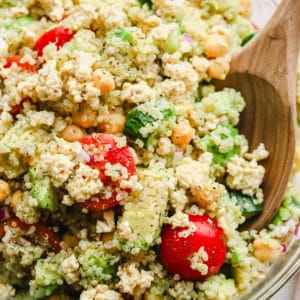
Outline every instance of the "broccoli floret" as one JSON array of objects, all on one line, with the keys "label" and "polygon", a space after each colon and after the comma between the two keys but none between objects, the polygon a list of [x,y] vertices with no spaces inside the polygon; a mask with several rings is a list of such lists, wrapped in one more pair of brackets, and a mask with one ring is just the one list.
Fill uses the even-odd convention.
[{"label": "broccoli floret", "polygon": [[30,16],[23,16],[19,18],[12,21],[6,25],[5,26],[6,29],[15,31],[19,33],[21,33],[23,29],[23,27],[25,27],[32,23],[35,20]]},{"label": "broccoli floret", "polygon": [[242,215],[247,219],[252,217],[258,213],[262,212],[263,210],[263,206],[264,205],[255,203],[256,198],[255,197],[255,196],[244,195],[237,191],[230,191],[230,193],[229,193],[231,198],[235,198],[236,202],[240,208],[241,210]]},{"label": "broccoli floret", "polygon": [[56,211],[58,204],[57,192],[53,185],[52,184],[50,178],[47,174],[42,172],[42,171],[38,166],[34,166],[29,169],[29,175],[30,181],[32,185],[31,192],[31,196],[37,200],[39,207],[46,209],[52,212]]},{"label": "broccoli floret", "polygon": [[121,27],[123,28],[119,28],[116,32],[116,36],[122,40],[123,42],[127,42],[131,44],[132,42],[132,36],[131,32],[130,32],[125,28]]},{"label": "broccoli floret", "polygon": [[97,282],[102,282],[111,280],[115,275],[117,271],[117,263],[119,258],[113,255],[106,252],[102,249],[98,247],[90,247],[77,257],[80,264],[80,273],[82,278],[86,278],[92,280],[97,280]]},{"label": "broccoli floret", "polygon": [[56,290],[60,288],[64,284],[63,276],[60,272],[60,263],[64,257],[58,253],[55,257],[48,257],[44,259],[39,259],[36,264],[34,270],[34,279],[30,283],[30,294],[33,295],[34,299],[42,299],[52,294]]},{"label": "broccoli floret", "polygon": [[240,93],[233,89],[225,88],[224,90],[213,93],[211,93],[206,97],[201,100],[201,105],[206,113],[211,113],[217,116],[217,117],[226,116],[230,124],[234,126],[238,124],[240,112],[245,108],[245,102]]},{"label": "broccoli floret", "polygon": [[[165,122],[170,122],[171,128],[173,123],[175,124],[175,111],[172,109],[165,109],[161,111],[162,118],[160,120],[153,117],[139,110],[139,107],[136,107],[131,110],[127,116],[123,133],[128,137],[135,140],[139,139],[143,141],[145,146],[148,146],[148,140],[151,136],[151,141],[153,138],[153,136],[157,134],[161,125]],[[146,134],[142,132],[143,127],[148,129]]]},{"label": "broccoli floret", "polygon": [[203,150],[209,152],[213,154],[213,159],[216,164],[223,166],[225,166],[230,159],[230,158],[239,153],[241,148],[240,145],[240,135],[238,135],[238,130],[231,126],[232,125],[228,125],[224,127],[219,127],[214,131],[207,135],[199,139],[195,142],[198,147]]}]

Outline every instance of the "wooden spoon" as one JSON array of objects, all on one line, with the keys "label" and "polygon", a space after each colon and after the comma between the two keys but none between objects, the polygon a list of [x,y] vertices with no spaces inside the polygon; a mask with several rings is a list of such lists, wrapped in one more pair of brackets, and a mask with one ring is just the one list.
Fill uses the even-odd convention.
[{"label": "wooden spoon", "polygon": [[300,0],[283,0],[268,23],[232,60],[229,74],[225,80],[215,82],[218,88],[232,87],[240,91],[246,102],[246,108],[241,117],[239,129],[248,139],[250,151],[254,149],[262,142],[270,153],[269,157],[263,164],[266,170],[264,181],[262,186],[264,193],[264,209],[262,213],[247,222],[242,229],[260,229],[269,223],[280,206],[289,178],[294,157],[296,124],[295,101],[296,74],[300,36]]}]

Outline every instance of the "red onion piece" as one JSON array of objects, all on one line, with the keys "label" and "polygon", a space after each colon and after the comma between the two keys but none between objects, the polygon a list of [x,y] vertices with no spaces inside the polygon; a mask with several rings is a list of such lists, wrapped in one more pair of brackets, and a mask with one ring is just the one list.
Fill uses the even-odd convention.
[{"label": "red onion piece", "polygon": [[0,207],[0,222],[2,222],[10,218],[9,211],[7,207],[5,205],[4,207]]},{"label": "red onion piece", "polygon": [[185,33],[184,35],[183,33],[183,36],[184,40],[191,44],[193,40],[190,34]]}]

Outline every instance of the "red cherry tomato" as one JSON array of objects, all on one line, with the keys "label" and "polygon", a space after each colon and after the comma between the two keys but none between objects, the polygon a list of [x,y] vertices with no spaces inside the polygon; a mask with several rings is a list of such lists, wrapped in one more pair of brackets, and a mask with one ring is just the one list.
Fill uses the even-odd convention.
[{"label": "red cherry tomato", "polygon": [[57,50],[61,47],[66,43],[72,39],[76,32],[74,30],[73,32],[69,30],[69,29],[62,26],[61,26],[54,28],[44,33],[37,41],[35,45],[35,47],[39,56],[43,55],[43,50],[48,44],[53,43],[57,46]]},{"label": "red cherry tomato", "polygon": [[18,104],[12,107],[10,111],[9,111],[11,115],[15,116],[16,115],[23,109],[24,105],[24,103],[28,101],[31,102],[31,99],[27,98],[23,99],[22,100],[19,104]]},{"label": "red cherry tomato", "polygon": [[118,201],[113,199],[103,199],[100,197],[96,197],[96,196],[92,198],[94,199],[87,200],[81,203],[79,203],[79,205],[82,209],[86,209],[90,211],[101,211],[112,208],[118,204]]},{"label": "red cherry tomato", "polygon": [[[136,168],[133,156],[130,152],[129,148],[125,146],[118,148],[117,143],[113,135],[107,134],[99,133],[85,136],[79,140],[83,148],[90,156],[90,161],[86,163],[90,167],[99,171],[99,176],[104,185],[109,188],[112,196],[108,199],[103,195],[96,195],[89,199],[79,204],[82,208],[92,211],[99,211],[111,208],[119,203],[116,199],[117,193],[116,189],[123,191],[122,190],[119,186],[121,184],[117,181],[112,181],[110,177],[105,174],[105,167],[107,163],[114,164],[120,163],[124,167],[127,169],[128,175],[128,179],[136,173]],[[126,189],[124,191],[129,192],[131,190]]]},{"label": "red cherry tomato", "polygon": [[50,247],[54,252],[58,252],[61,250],[60,243],[60,242],[57,236],[54,231],[50,228],[46,226],[41,223],[37,223],[29,225],[22,221],[16,218],[12,218],[0,224],[0,238],[4,237],[5,231],[5,227],[16,228],[20,229],[25,232],[21,235],[26,236],[26,232],[31,226],[35,227],[35,232],[34,239],[29,238],[31,239],[29,240],[33,240],[39,244]]},{"label": "red cherry tomato", "polygon": [[20,55],[15,55],[7,58],[6,63],[4,66],[4,68],[8,68],[11,67],[12,64],[15,63],[21,68],[26,71],[33,73],[36,73],[37,71],[37,67],[28,63],[29,62],[21,62],[22,56]]},{"label": "red cherry tomato", "polygon": [[[196,227],[196,231],[185,237],[180,236],[181,232],[188,228],[179,227],[172,229],[171,225],[167,224],[163,228],[161,236],[160,257],[163,265],[171,274],[179,274],[182,279],[187,280],[202,280],[215,273],[220,269],[224,262],[226,253],[225,235],[215,220],[206,215],[201,216],[197,215],[189,215],[189,219]],[[208,268],[207,274],[203,275],[197,270],[192,269],[190,259],[193,254],[198,252],[201,246],[207,254],[208,258],[205,262],[203,259],[202,263],[206,264]]]}]

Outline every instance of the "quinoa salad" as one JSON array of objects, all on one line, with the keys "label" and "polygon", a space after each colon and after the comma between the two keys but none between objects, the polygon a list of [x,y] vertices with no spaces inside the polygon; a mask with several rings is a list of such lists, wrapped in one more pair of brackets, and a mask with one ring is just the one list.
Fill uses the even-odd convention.
[{"label": "quinoa salad", "polygon": [[[211,79],[225,79],[232,55],[243,47],[258,30],[251,22],[251,0],[23,0],[0,0],[0,299],[65,299],[98,300],[140,299],[149,300],[172,299],[208,299],[225,300],[233,299],[247,291],[266,275],[275,260],[285,252],[293,236],[297,234],[300,216],[300,194],[290,182],[281,206],[270,224],[260,231],[241,229],[246,221],[262,211],[264,198],[261,186],[265,171],[263,164],[269,154],[262,143],[250,151],[246,138],[237,130],[240,114],[246,105],[240,92],[227,88],[216,92]],[[300,171],[300,146],[297,145],[293,175]],[[300,108],[300,68],[296,99]]]}]

